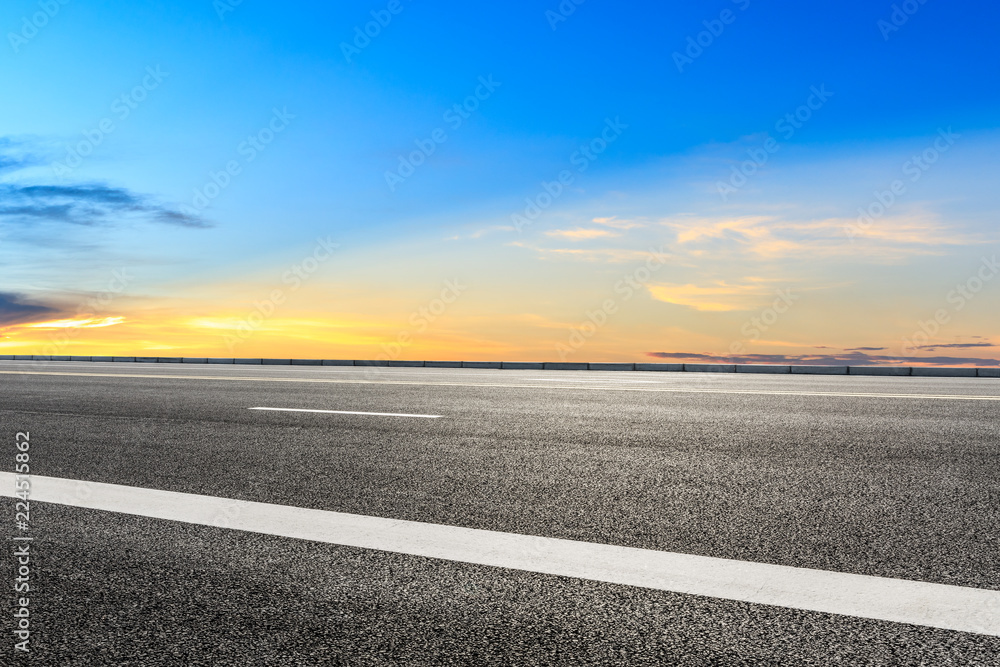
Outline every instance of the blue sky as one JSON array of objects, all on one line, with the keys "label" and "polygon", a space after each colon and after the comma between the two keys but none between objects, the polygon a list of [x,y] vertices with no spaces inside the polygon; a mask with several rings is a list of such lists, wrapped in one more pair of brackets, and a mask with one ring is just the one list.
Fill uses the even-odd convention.
[{"label": "blue sky", "polygon": [[[26,303],[62,307],[74,291],[98,291],[114,266],[135,266],[131,296],[220,303],[232,298],[222,289],[193,295],[193,285],[251,282],[296,258],[319,237],[332,236],[344,247],[344,259],[323,278],[329,289],[358,280],[384,295],[401,295],[412,282],[440,283],[442,265],[464,270],[519,262],[549,294],[537,304],[516,289],[507,296],[538,316],[578,280],[576,265],[557,265],[544,253],[547,232],[605,217],[659,221],[685,216],[753,216],[794,209],[801,220],[850,218],[898,175],[909,154],[924,150],[945,127],[964,138],[901,197],[895,213],[937,216],[942,233],[960,241],[939,260],[959,275],[977,259],[995,226],[994,164],[1000,59],[995,33],[1000,7],[982,2],[901,2],[911,15],[887,2],[598,2],[518,2],[494,5],[444,2],[241,3],[199,2],[6,2],[0,13],[7,40],[0,50],[0,74],[11,102],[0,109],[1,182],[12,188],[45,186],[107,188],[142,203],[105,210],[85,224],[7,214],[1,227],[2,291]],[[911,251],[853,268],[847,256],[828,266],[830,275],[879,275],[887,262],[902,285],[893,299],[908,299],[931,267]],[[574,182],[528,231],[473,248],[470,241],[490,236],[567,168]],[[746,185],[724,200],[717,184],[771,136],[781,145]],[[385,176],[440,128],[447,139],[392,190]],[[625,130],[579,173],[572,155],[600,134],[609,118]],[[377,276],[347,270],[354,261],[368,266],[406,248],[421,248],[428,261],[386,265]],[[809,101],[814,89],[830,92],[789,137],[778,123]],[[229,163],[239,169],[203,211],[196,198]],[[374,16],[391,20],[345,58],[345,48]],[[281,130],[250,160],[246,139],[270,128],[277,113]],[[80,141],[94,143],[92,152],[69,172],[55,168]],[[707,263],[686,275],[676,263],[676,285],[732,280],[705,275]],[[651,313],[646,324],[666,336],[679,316]],[[482,94],[459,124],[446,112],[478,91]],[[674,238],[633,238],[631,230],[619,249]],[[51,16],[35,31],[23,27],[46,8]],[[625,331],[599,349],[614,357]],[[480,284],[494,286],[504,279],[482,270]],[[615,275],[614,261],[586,271]],[[691,331],[709,332],[720,323],[704,320]],[[93,215],[94,192],[77,209]],[[522,352],[541,355],[553,346],[541,343]],[[620,348],[635,357],[646,340]],[[8,190],[8,199],[18,205],[20,190]],[[572,242],[610,241],[598,235]],[[790,265],[781,279],[796,282]],[[678,52],[692,57],[678,68]]]}]

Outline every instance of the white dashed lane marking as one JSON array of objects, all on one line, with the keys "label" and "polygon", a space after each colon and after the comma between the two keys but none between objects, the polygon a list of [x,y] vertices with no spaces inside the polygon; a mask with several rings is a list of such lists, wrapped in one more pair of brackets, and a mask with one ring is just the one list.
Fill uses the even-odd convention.
[{"label": "white dashed lane marking", "polygon": [[436,419],[443,417],[440,415],[411,414],[399,413],[367,412],[357,411],[341,411],[335,410],[313,409],[282,408],[274,407],[251,407],[250,410],[273,411],[308,413],[339,414],[344,415],[357,415],[380,416],[397,417],[420,418]]}]

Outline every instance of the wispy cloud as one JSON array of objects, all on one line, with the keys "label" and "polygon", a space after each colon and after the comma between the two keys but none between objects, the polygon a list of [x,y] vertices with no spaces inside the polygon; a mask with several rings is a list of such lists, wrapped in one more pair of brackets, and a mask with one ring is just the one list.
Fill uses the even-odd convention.
[{"label": "wispy cloud", "polygon": [[510,225],[493,225],[489,226],[483,227],[467,234],[457,234],[445,238],[446,241],[457,241],[465,239],[478,239],[488,235],[500,232],[512,232],[516,231],[514,227]]},{"label": "wispy cloud", "polygon": [[189,228],[203,228],[212,226],[204,218],[181,211],[178,207],[163,203],[148,195],[101,183],[81,183],[55,184],[31,182],[30,168],[45,162],[41,156],[48,150],[42,142],[0,137],[0,175],[4,176],[6,182],[0,183],[0,225],[26,227],[36,227],[41,224],[66,224],[82,226],[108,226],[127,220],[138,220]]},{"label": "wispy cloud", "polygon": [[748,278],[745,284],[731,284],[721,280],[713,281],[707,285],[683,284],[650,284],[648,288],[654,298],[663,302],[690,307],[700,311],[721,311],[750,310],[759,306],[763,297],[769,297],[773,295],[772,281],[758,278]]},{"label": "wispy cloud", "polygon": [[123,323],[126,318],[122,316],[113,316],[115,317],[93,318],[67,319],[38,322],[26,325],[27,328],[51,329],[74,328],[100,328],[117,325]]},{"label": "wispy cloud", "polygon": [[97,184],[63,186],[59,185],[21,185],[0,183],[0,224],[29,224],[41,222],[90,226],[110,224],[124,217],[137,216],[154,222],[192,228],[202,228],[210,226],[204,219],[184,213],[174,208],[157,202],[148,196],[136,194],[126,189]]},{"label": "wispy cloud", "polygon": [[984,342],[978,343],[961,343],[935,344],[919,346],[916,349],[932,351],[939,349],[959,349],[982,348],[990,348],[997,347],[994,343]]},{"label": "wispy cloud", "polygon": [[38,157],[32,153],[29,146],[26,142],[13,139],[9,137],[0,137],[0,173],[15,171],[29,167],[38,164],[40,161]]},{"label": "wispy cloud", "polygon": [[550,230],[545,232],[546,236],[576,241],[586,240],[605,237],[615,237],[620,236],[620,233],[602,229],[575,228],[577,229],[555,230]]},{"label": "wispy cloud", "polygon": [[652,248],[641,250],[626,248],[546,248],[533,244],[521,242],[511,242],[506,245],[532,250],[537,253],[541,259],[554,258],[574,259],[583,261],[594,262],[623,263],[641,261],[647,261],[654,251],[661,256],[669,256],[661,250]]},{"label": "wispy cloud", "polygon": [[644,222],[626,219],[620,219],[616,216],[610,217],[598,217],[591,219],[594,224],[610,227],[617,229],[624,230],[635,228],[643,227],[648,224]]},{"label": "wispy cloud", "polygon": [[858,233],[855,220],[844,218],[828,218],[800,220],[770,215],[735,217],[679,217],[665,220],[661,222],[676,234],[676,249],[696,257],[710,253],[715,256],[728,254],[745,259],[769,260],[809,256],[813,258],[837,258],[847,256],[860,256],[895,260],[911,256],[941,254],[943,246],[969,245],[981,241],[969,237],[942,223],[933,216],[918,211],[881,220]]}]

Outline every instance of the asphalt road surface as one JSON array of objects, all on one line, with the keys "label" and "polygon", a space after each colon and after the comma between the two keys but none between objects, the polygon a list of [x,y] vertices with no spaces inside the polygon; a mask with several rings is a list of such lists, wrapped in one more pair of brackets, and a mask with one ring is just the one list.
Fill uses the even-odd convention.
[{"label": "asphalt road surface", "polygon": [[[0,362],[0,419],[5,471],[14,472],[16,432],[30,432],[30,475],[277,505],[300,508],[518,535],[806,569],[825,575],[869,575],[875,599],[883,581],[926,582],[963,590],[1000,591],[1000,380],[712,374],[216,366],[165,364]],[[4,497],[5,576],[15,581],[14,537],[31,534],[30,654],[14,651],[17,600],[11,585],[3,584],[6,642],[0,664],[121,665],[1000,665],[999,605],[990,605],[967,631],[552,574],[541,564],[535,569],[476,564],[449,557],[447,543],[440,558],[287,537],[280,526],[271,532],[152,518],[130,508],[140,500],[124,489],[113,511],[48,501],[31,502],[30,532],[15,528],[15,498]],[[199,498],[177,495],[196,512]]]}]

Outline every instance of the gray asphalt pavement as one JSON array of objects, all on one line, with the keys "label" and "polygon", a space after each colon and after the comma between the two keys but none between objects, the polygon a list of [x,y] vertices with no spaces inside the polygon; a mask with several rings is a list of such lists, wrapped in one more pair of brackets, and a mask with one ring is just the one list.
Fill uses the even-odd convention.
[{"label": "gray asphalt pavement", "polygon": [[[1000,590],[1000,479],[1000,400],[1000,380],[590,372],[258,367],[145,364],[0,362],[0,417],[6,441],[30,429],[33,474],[775,564]],[[329,664],[834,664],[995,665],[999,638],[684,595],[329,545],[54,505],[38,505],[33,514],[40,571],[33,664]],[[441,415],[440,420],[251,410],[251,406]]]}]

